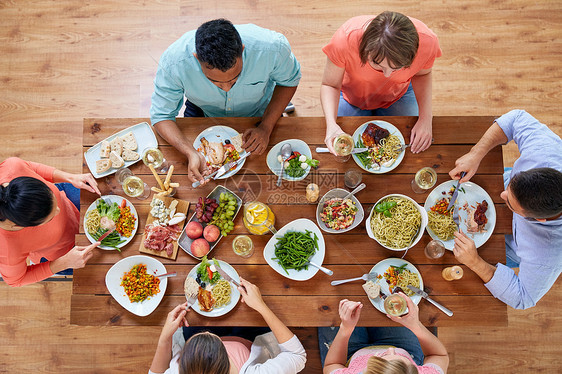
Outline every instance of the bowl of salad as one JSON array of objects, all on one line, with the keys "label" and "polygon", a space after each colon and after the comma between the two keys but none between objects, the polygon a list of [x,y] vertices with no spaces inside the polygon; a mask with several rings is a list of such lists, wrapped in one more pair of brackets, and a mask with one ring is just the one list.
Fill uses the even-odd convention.
[{"label": "bowl of salad", "polygon": [[303,141],[299,139],[288,139],[276,144],[269,152],[266,159],[267,165],[272,172],[277,176],[281,173],[282,165],[281,149],[285,144],[290,143],[292,150],[292,154],[284,162],[285,166],[282,177],[284,180],[291,181],[299,181],[305,179],[312,168],[317,168],[319,164],[319,161],[312,158],[312,154],[308,145]]},{"label": "bowl of salad", "polygon": [[364,218],[364,210],[358,199],[353,195],[345,198],[349,193],[346,189],[336,188],[327,192],[321,199],[317,207],[316,215],[318,226],[324,231],[330,233],[342,233],[352,230],[360,224]]}]

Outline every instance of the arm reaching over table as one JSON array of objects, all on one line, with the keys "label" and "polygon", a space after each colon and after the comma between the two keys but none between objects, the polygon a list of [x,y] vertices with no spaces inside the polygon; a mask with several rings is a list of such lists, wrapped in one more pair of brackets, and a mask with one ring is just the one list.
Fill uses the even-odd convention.
[{"label": "arm reaching over table", "polygon": [[432,132],[432,69],[424,69],[419,72],[412,78],[411,83],[418,103],[419,113],[418,119],[411,132],[410,138],[411,150],[412,153],[418,153],[426,150],[431,146]]},{"label": "arm reaching over table", "polygon": [[326,121],[326,128],[325,143],[332,154],[336,155],[333,145],[334,139],[339,135],[344,133],[340,126],[336,122],[341,88],[345,71],[345,69],[334,64],[328,57],[327,59],[321,86],[320,97],[323,110]]}]

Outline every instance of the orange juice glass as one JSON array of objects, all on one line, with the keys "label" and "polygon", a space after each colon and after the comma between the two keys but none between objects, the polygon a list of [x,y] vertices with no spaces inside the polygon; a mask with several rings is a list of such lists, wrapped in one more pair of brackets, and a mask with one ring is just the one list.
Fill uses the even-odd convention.
[{"label": "orange juice glass", "polygon": [[243,221],[245,226],[251,234],[258,235],[262,235],[268,233],[274,226],[275,220],[275,216],[271,210],[266,204],[256,201],[245,204],[244,209]]}]

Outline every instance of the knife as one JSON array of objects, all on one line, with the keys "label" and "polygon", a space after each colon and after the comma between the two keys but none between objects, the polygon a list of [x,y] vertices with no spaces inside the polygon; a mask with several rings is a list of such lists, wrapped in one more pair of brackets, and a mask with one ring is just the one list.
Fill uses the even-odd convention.
[{"label": "knife", "polygon": [[114,228],[106,231],[103,235],[99,237],[96,241],[101,243],[102,239],[103,240],[117,229],[115,228]]},{"label": "knife", "polygon": [[[360,153],[368,151],[369,148],[355,148],[351,151],[351,155],[352,154]],[[329,149],[325,147],[317,147],[316,150],[317,153],[328,153],[329,151]]]},{"label": "knife", "polygon": [[464,172],[461,172],[459,180],[458,180],[454,191],[448,206],[447,209],[448,212],[454,205],[457,199],[458,194],[459,190],[460,181],[466,174],[466,172],[462,171]]},{"label": "knife", "polygon": [[219,266],[216,263],[215,265],[216,269],[223,278],[227,281],[232,283],[238,287],[240,287],[240,284],[235,280]]},{"label": "knife", "polygon": [[246,152],[242,155],[241,155],[239,159],[235,161],[232,161],[221,167],[213,178],[215,180],[223,175],[228,171],[234,168],[240,164],[243,160],[251,154],[251,152]]},{"label": "knife", "polygon": [[407,287],[418,295],[422,297],[431,303],[443,312],[449,317],[453,316],[453,312],[439,303],[430,298],[426,292],[419,289],[419,288],[409,285]]}]

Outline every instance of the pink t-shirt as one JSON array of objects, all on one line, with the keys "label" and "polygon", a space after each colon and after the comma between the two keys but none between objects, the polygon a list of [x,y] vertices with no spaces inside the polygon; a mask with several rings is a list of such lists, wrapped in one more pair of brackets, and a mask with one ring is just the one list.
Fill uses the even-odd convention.
[{"label": "pink t-shirt", "polygon": [[433,66],[434,60],[442,55],[437,36],[422,22],[409,16],[419,34],[419,45],[417,53],[410,67],[394,71],[387,79],[381,71],[374,70],[368,63],[362,64],[359,53],[359,45],[365,29],[375,16],[371,15],[353,17],[343,24],[336,32],[329,43],[322,49],[330,61],[339,67],[345,69],[342,85],[344,99],[358,108],[373,110],[379,108],[387,108],[403,96],[407,90],[413,76],[422,70],[429,69]]},{"label": "pink t-shirt", "polygon": [[[386,352],[388,348],[368,347],[369,348],[364,348],[354,353],[350,360],[348,367],[335,370],[329,374],[358,374],[367,368],[368,359],[373,356],[381,357]],[[419,374],[444,374],[443,370],[438,366],[431,363],[421,366],[416,365],[409,353],[403,349],[399,348],[395,348],[395,353],[408,359],[418,370]]]},{"label": "pink t-shirt", "polygon": [[228,355],[238,370],[239,371],[247,360],[249,359],[252,342],[242,338],[233,336],[227,336],[223,337],[220,337],[226,349]]}]

